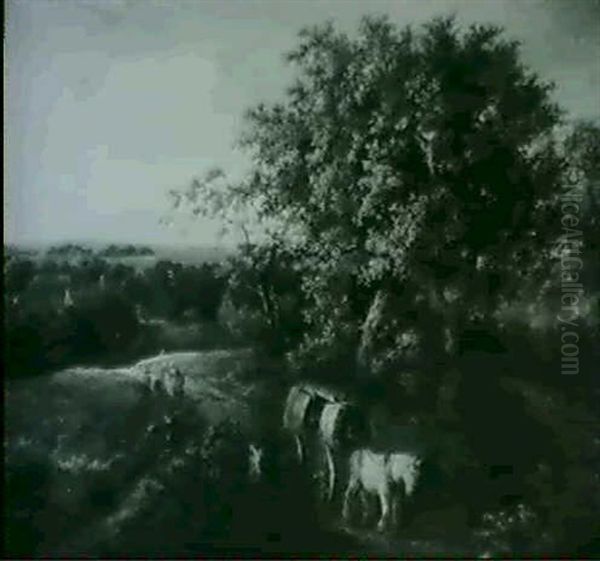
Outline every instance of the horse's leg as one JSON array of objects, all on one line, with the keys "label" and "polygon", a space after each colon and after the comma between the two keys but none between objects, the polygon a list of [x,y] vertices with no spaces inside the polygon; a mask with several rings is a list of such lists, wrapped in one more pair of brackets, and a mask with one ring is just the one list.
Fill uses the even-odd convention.
[{"label": "horse's leg", "polygon": [[327,463],[328,471],[328,481],[327,485],[326,498],[330,503],[333,499],[335,488],[335,477],[336,475],[335,466],[332,453],[329,446],[325,445],[325,451]]},{"label": "horse's leg", "polygon": [[397,528],[398,521],[399,501],[399,497],[394,496],[391,504],[390,515],[390,528],[395,531]]},{"label": "horse's leg", "polygon": [[349,521],[350,519],[350,501],[352,497],[358,488],[358,478],[352,476],[345,491],[343,503],[342,516],[344,520]]},{"label": "horse's leg", "polygon": [[304,457],[302,443],[300,438],[297,434],[294,438],[295,438],[296,448],[297,453],[299,462],[303,464]]},{"label": "horse's leg", "polygon": [[368,518],[369,514],[370,498],[365,488],[363,488],[360,493],[360,495],[362,510],[361,522],[363,526],[367,523]]},{"label": "horse's leg", "polygon": [[381,532],[385,530],[386,526],[388,523],[390,507],[389,502],[389,489],[385,488],[381,488],[378,493],[381,505],[381,516],[379,521],[377,525],[377,530]]},{"label": "horse's leg", "polygon": [[402,485],[394,497],[393,508],[393,514],[392,521],[394,530],[398,530],[401,520],[404,503],[405,495],[404,488]]}]

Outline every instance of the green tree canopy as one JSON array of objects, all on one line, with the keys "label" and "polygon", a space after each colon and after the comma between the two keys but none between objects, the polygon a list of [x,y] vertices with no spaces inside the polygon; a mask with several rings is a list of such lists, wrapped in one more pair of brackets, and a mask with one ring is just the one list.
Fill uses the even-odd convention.
[{"label": "green tree canopy", "polygon": [[561,123],[561,111],[551,98],[552,87],[521,63],[519,43],[505,38],[500,27],[479,24],[460,31],[452,18],[436,19],[416,31],[409,27],[399,30],[385,18],[364,18],[356,38],[339,32],[330,24],[302,30],[298,46],[286,58],[296,69],[296,79],[281,102],[256,106],[247,113],[247,128],[240,143],[251,155],[252,169],[244,181],[228,185],[222,172],[212,171],[183,192],[173,193],[177,204],[187,203],[195,215],[248,206],[276,233],[298,248],[295,254],[302,266],[306,335],[291,357],[301,364],[323,365],[343,359],[368,371],[383,374],[414,363],[430,365],[452,352],[457,331],[472,323],[489,319],[501,303],[516,297],[523,285],[548,275],[552,245],[559,235],[558,196],[568,186],[565,178],[569,168],[556,133]]}]

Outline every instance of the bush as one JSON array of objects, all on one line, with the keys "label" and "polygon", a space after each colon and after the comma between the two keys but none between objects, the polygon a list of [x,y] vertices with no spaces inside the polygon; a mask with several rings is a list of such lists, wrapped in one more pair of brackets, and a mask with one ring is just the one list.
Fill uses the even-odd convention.
[{"label": "bush", "polygon": [[222,537],[230,533],[233,517],[232,506],[236,503],[247,480],[247,467],[246,446],[239,425],[228,421],[209,427],[204,437],[200,450],[200,457],[202,461],[202,476],[206,483],[204,496],[207,525],[205,531],[209,536]]},{"label": "bush", "polygon": [[71,308],[49,308],[40,313],[26,308],[11,309],[5,320],[6,337],[4,357],[8,377],[18,377],[36,375],[53,368],[63,367],[76,361],[96,360],[100,358],[116,358],[127,353],[131,350],[139,335],[139,326],[133,306],[117,293],[111,292],[102,292],[83,296]]},{"label": "bush", "polygon": [[138,334],[139,326],[134,307],[122,296],[115,292],[105,292],[86,298],[78,305],[67,311],[67,316],[72,324],[72,336],[76,339],[72,342],[77,346],[82,346],[87,354],[122,352],[128,349]]},{"label": "bush", "polygon": [[19,377],[34,374],[45,368],[46,362],[43,352],[44,344],[44,338],[42,333],[43,317],[31,317],[21,318],[6,323],[5,328],[4,359],[7,377]]},{"label": "bush", "polygon": [[33,279],[37,269],[35,263],[28,259],[24,259],[17,257],[5,262],[4,275],[4,290],[10,294],[18,294],[26,290]]},{"label": "bush", "polygon": [[42,530],[35,523],[36,515],[45,508],[51,477],[51,467],[47,460],[34,457],[26,457],[13,464],[8,463],[4,473],[5,491],[5,527],[4,531],[5,543],[5,552],[9,556],[31,556],[35,554],[36,545],[40,543],[45,537]]},{"label": "bush", "polygon": [[552,545],[551,535],[543,531],[542,523],[540,517],[530,506],[523,503],[519,503],[513,507],[485,513],[482,519],[482,526],[476,533],[487,552],[495,555],[518,555],[548,552]]},{"label": "bush", "polygon": [[235,306],[232,301],[231,294],[227,292],[222,301],[217,314],[218,323],[228,331],[236,340],[243,341],[256,341],[265,336],[267,327],[260,313],[247,307]]},{"label": "bush", "polygon": [[302,300],[300,286],[300,273],[293,268],[292,254],[289,250],[273,242],[263,245],[249,245],[243,247],[238,255],[229,261],[230,270],[225,291],[217,315],[220,323],[225,327],[238,339],[257,346],[264,352],[272,356],[281,356],[300,341],[304,332],[304,322],[302,316]]}]

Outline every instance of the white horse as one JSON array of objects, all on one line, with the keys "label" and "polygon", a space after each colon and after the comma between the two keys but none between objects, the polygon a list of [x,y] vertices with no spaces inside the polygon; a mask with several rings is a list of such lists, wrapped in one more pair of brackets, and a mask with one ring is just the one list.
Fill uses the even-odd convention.
[{"label": "white horse", "polygon": [[[378,498],[381,509],[381,514],[377,527],[380,532],[391,526],[395,527],[398,521],[398,509],[402,500],[413,494],[420,471],[421,459],[414,454],[401,452],[383,453],[377,452],[367,449],[359,449],[352,453],[349,460],[350,475],[348,485],[345,493],[343,505],[343,517],[348,521],[350,514],[350,502],[359,490],[374,495]],[[366,501],[363,496],[362,505],[366,509]]]}]

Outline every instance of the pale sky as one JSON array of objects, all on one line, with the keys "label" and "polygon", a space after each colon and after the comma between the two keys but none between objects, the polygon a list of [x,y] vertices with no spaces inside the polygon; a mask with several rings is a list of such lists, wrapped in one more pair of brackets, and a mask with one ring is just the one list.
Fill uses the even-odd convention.
[{"label": "pale sky", "polygon": [[363,14],[389,14],[397,24],[420,23],[435,15],[455,13],[461,22],[490,22],[505,25],[509,36],[522,40],[525,61],[545,78],[557,81],[556,99],[575,117],[600,118],[600,3],[596,0],[264,0],[6,0],[5,55],[5,173],[4,233],[6,242],[55,242],[68,239],[157,243],[216,243],[217,225],[203,220],[184,232],[182,227],[166,228],[157,222],[168,206],[166,194],[170,188],[184,186],[194,177],[215,164],[235,173],[243,169],[244,157],[233,149],[244,110],[257,102],[278,99],[289,81],[291,72],[283,64],[282,54],[295,45],[299,28],[331,18],[342,29],[352,32]]}]

